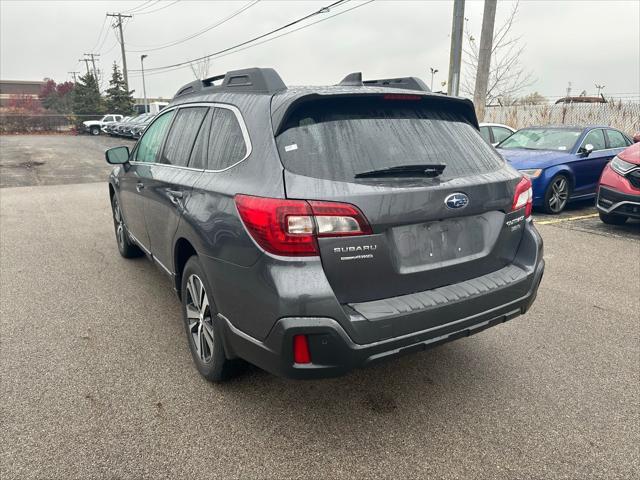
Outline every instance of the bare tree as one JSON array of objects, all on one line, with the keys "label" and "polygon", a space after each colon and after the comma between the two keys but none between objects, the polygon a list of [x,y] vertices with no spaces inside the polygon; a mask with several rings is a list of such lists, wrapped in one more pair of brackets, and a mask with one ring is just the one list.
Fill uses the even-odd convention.
[{"label": "bare tree", "polygon": [[[509,104],[513,102],[521,91],[534,83],[535,79],[532,74],[521,65],[520,60],[525,47],[522,43],[522,37],[513,35],[512,29],[518,12],[519,2],[516,2],[507,18],[494,32],[488,85],[486,99],[486,105],[494,103]],[[466,74],[462,83],[462,92],[469,97],[473,97],[479,56],[479,46],[476,38],[472,35],[468,19],[465,19],[467,24],[465,30],[465,37],[464,60]]]},{"label": "bare tree", "polygon": [[201,61],[197,62],[191,62],[190,67],[193,73],[196,80],[207,78],[209,73],[210,63],[210,58],[205,58]]}]

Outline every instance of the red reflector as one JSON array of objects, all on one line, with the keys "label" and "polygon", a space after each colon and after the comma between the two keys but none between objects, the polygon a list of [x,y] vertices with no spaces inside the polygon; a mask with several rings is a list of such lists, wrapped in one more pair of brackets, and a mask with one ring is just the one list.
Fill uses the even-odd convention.
[{"label": "red reflector", "polygon": [[307,335],[294,335],[293,340],[294,362],[300,364],[307,364],[311,363],[311,359],[308,344]]},{"label": "red reflector", "polygon": [[422,97],[420,95],[400,94],[384,94],[383,97],[384,100],[405,100],[416,101],[421,99]]}]

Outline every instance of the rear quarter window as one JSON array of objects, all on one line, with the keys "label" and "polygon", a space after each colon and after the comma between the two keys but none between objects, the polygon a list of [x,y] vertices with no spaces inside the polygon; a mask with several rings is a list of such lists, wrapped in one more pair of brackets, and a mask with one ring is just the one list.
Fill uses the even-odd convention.
[{"label": "rear quarter window", "polygon": [[427,100],[387,100],[383,97],[359,97],[326,99],[304,103],[296,108],[286,120],[282,132],[277,136],[276,141],[284,168],[294,173],[316,178],[352,182],[357,173],[404,165],[444,163],[446,167],[440,179],[446,179],[490,172],[502,167],[504,162],[494,149],[483,140],[478,131],[454,106],[444,109],[441,104],[434,106]]},{"label": "rear quarter window", "polygon": [[213,111],[208,148],[208,155],[207,168],[210,170],[223,170],[232,166],[242,160],[247,155],[247,145],[240,125],[234,112],[227,108],[216,107]]}]

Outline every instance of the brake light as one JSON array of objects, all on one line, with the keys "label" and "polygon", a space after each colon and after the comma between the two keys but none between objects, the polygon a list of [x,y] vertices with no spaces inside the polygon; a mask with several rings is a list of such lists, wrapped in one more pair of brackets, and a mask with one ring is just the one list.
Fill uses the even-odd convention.
[{"label": "brake light", "polygon": [[317,237],[349,236],[371,234],[371,228],[362,213],[354,205],[334,202],[279,199],[249,196],[240,194],[235,196],[235,202],[241,218],[252,238],[269,253],[286,256],[314,256],[319,254]]},{"label": "brake light", "polygon": [[420,95],[402,94],[384,94],[383,97],[384,100],[402,100],[417,101],[421,100],[422,97]]},{"label": "brake light", "polygon": [[516,186],[512,207],[512,211],[514,211],[525,207],[525,218],[527,218],[531,215],[532,209],[532,204],[533,198],[531,181],[526,177],[522,177],[518,184]]},{"label": "brake light", "polygon": [[311,363],[311,358],[308,344],[308,340],[306,335],[294,335],[293,340],[293,344],[294,362],[298,364],[307,364]]}]

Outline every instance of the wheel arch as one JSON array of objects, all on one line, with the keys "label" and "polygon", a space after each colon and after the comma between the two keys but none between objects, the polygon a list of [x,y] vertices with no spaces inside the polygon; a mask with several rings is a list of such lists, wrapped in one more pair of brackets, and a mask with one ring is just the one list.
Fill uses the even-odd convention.
[{"label": "wheel arch", "polygon": [[197,257],[197,251],[191,242],[186,237],[179,237],[175,242],[173,252],[173,265],[175,274],[174,279],[175,284],[174,287],[179,297],[181,297],[182,273],[187,262],[191,256],[196,255]]},{"label": "wheel arch", "polygon": [[575,186],[575,177],[573,172],[569,166],[562,164],[548,169],[547,176],[547,187],[544,189],[548,188],[551,183],[551,180],[557,175],[563,175],[567,177],[569,181],[570,191],[570,195],[573,191]]}]

